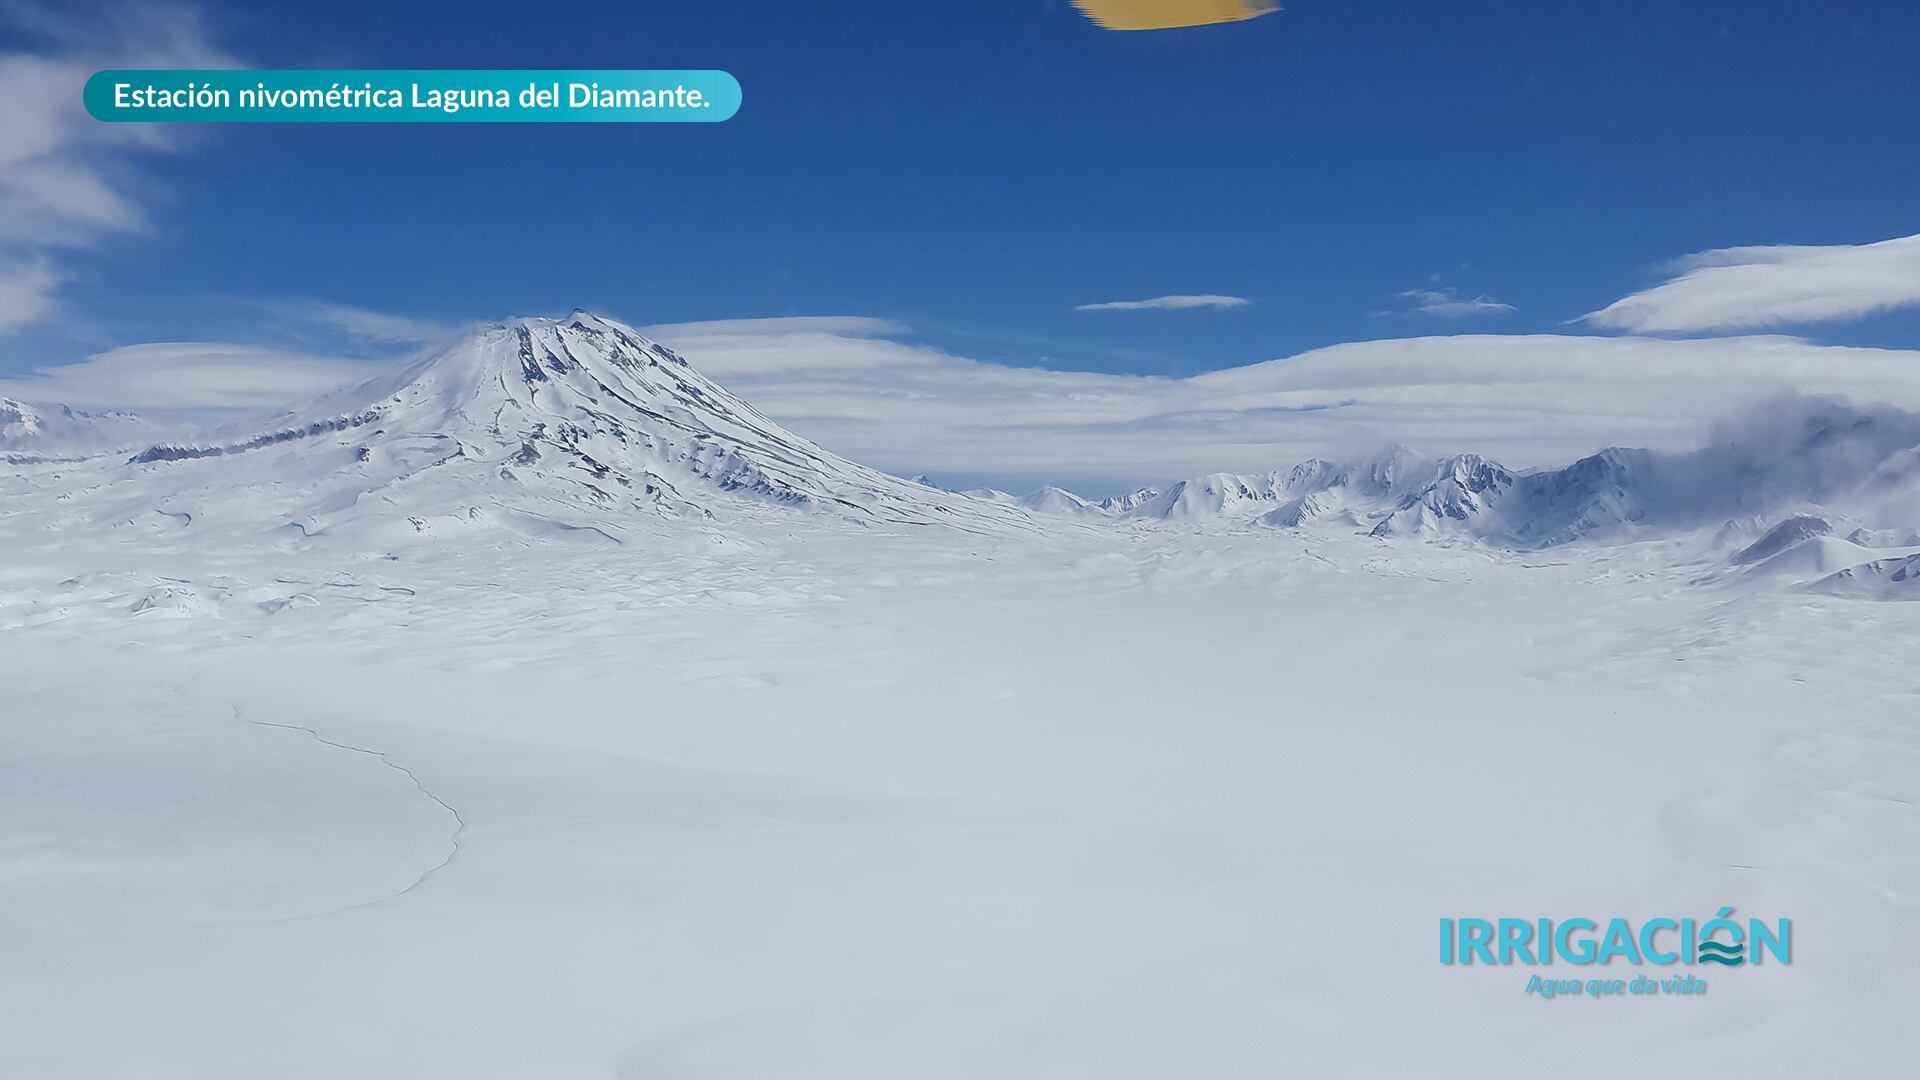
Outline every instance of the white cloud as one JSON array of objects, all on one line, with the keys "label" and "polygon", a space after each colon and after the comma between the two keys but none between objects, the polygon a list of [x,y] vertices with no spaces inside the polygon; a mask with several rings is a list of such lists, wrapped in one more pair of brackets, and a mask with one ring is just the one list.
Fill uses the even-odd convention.
[{"label": "white cloud", "polygon": [[0,331],[15,326],[29,324],[46,316],[54,306],[53,293],[60,282],[44,258],[31,257],[17,260],[0,259]]},{"label": "white cloud", "polygon": [[1920,305],[1920,234],[1862,245],[1783,245],[1736,247],[1707,251],[1679,260],[1668,268],[1675,276],[1662,284],[1624,298],[1581,319],[1591,326],[1635,332],[1706,332],[1849,320],[1900,307]]},{"label": "white cloud", "polygon": [[1210,294],[1179,294],[1132,301],[1114,301],[1077,305],[1075,311],[1153,310],[1226,309],[1248,305],[1252,302],[1244,297]]},{"label": "white cloud", "polygon": [[130,152],[174,149],[182,139],[182,129],[143,124],[104,124],[85,114],[80,91],[87,77],[100,68],[200,68],[237,66],[233,58],[208,43],[195,10],[164,5],[81,11],[11,3],[0,8],[0,16],[17,39],[38,42],[39,49],[0,52],[0,180],[0,333],[44,319],[53,313],[60,275],[51,257],[56,250],[95,247],[111,236],[142,229],[145,217],[119,175]]},{"label": "white cloud", "polygon": [[686,334],[695,334],[705,339],[717,336],[742,335],[759,338],[774,334],[797,334],[809,332],[845,337],[868,337],[906,334],[910,328],[894,320],[857,316],[794,316],[750,319],[732,319],[670,324],[657,324],[641,328],[643,333],[658,340]]},{"label": "white cloud", "polygon": [[1376,312],[1376,316],[1397,314],[1422,315],[1452,319],[1512,313],[1516,310],[1513,306],[1487,296],[1466,297],[1448,286],[1408,290],[1395,295],[1396,300],[1406,302],[1409,306],[1399,311]]},{"label": "white cloud", "polygon": [[904,369],[965,362],[929,346],[904,343],[886,336],[908,333],[908,328],[887,320],[848,317],[786,317],[653,325],[641,328],[642,333],[692,357],[724,357],[725,371],[734,376],[814,371],[844,373],[883,368],[896,373]]},{"label": "white cloud", "polygon": [[96,354],[78,363],[44,368],[24,377],[0,380],[0,396],[88,408],[110,408],[217,421],[221,414],[273,411],[369,376],[378,370],[377,365],[238,344],[212,343],[155,343],[124,346]]},{"label": "white cloud", "polygon": [[263,301],[252,304],[275,318],[335,332],[355,341],[383,345],[423,345],[441,341],[454,334],[454,328],[437,322],[318,300],[295,300],[291,301]]}]

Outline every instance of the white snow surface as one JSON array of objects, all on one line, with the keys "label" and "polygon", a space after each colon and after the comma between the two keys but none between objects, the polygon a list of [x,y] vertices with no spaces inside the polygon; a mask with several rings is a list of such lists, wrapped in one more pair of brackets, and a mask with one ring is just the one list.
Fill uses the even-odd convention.
[{"label": "white snow surface", "polygon": [[[1013,1078],[1610,1076],[1648,1066],[1708,1077],[1897,1076],[1920,1054],[1920,940],[1909,929],[1920,887],[1920,750],[1911,659],[1920,619],[1919,599],[1911,415],[1833,402],[1785,402],[1690,456],[1613,450],[1564,469],[1522,474],[1470,455],[1435,461],[1398,451],[1244,478],[1208,476],[1098,507],[1061,491],[1022,501],[952,494],[860,467],[783,430],[626,326],[581,314],[486,327],[413,368],[221,440],[64,460],[22,454],[0,479],[0,1077]],[[1440,917],[1710,918],[1720,906],[1795,924],[1794,963],[1708,971],[1704,997],[1541,1000],[1522,992],[1531,968],[1442,966],[1434,944]],[[1636,970],[1557,967],[1547,977],[1632,977]]]}]

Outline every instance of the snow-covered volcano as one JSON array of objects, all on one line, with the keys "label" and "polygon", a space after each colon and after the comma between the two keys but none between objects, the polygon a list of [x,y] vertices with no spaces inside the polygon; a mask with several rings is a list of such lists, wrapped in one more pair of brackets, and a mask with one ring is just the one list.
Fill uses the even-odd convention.
[{"label": "snow-covered volcano", "polygon": [[160,444],[136,453],[128,463],[157,477],[173,469],[215,470],[197,480],[313,487],[312,506],[289,515],[310,535],[328,529],[344,515],[363,519],[368,511],[398,513],[423,531],[436,515],[551,514],[557,504],[591,512],[647,511],[707,518],[742,500],[837,512],[868,521],[979,527],[1020,522],[1019,511],[919,485],[846,460],[785,429],[697,371],[684,358],[614,321],[577,310],[563,319],[529,318],[474,328],[448,346],[406,367],[281,415],[257,432],[199,444]]}]

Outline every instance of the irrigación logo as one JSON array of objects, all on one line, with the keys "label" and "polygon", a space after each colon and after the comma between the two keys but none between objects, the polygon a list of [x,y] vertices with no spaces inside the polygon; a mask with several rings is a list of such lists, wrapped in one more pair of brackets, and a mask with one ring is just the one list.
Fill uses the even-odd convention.
[{"label": "irrigaci\u00f3n logo", "polygon": [[[1556,921],[1548,918],[1440,919],[1440,961],[1449,965],[1610,965],[1617,962],[1632,965],[1715,965],[1728,968],[1763,964],[1768,956],[1780,964],[1792,963],[1792,919],[1780,918],[1770,926],[1761,919],[1734,920],[1734,908],[1727,905],[1706,921],[1660,917],[1636,923],[1624,918],[1613,918],[1604,925],[1583,916]],[[1582,993],[1597,997],[1613,994],[1705,994],[1708,981],[1690,973],[1657,977],[1644,972],[1631,979],[1551,979],[1532,974],[1525,991],[1545,998]]]}]

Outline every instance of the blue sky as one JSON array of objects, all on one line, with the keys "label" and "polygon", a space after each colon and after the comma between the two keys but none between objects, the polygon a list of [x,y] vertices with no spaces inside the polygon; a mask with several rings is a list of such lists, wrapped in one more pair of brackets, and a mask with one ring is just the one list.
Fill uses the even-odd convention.
[{"label": "blue sky", "polygon": [[[147,341],[237,340],[378,351],[379,342],[310,341],[282,315],[297,305],[338,304],[442,324],[587,306],[642,323],[790,315],[858,315],[897,320],[925,342],[982,360],[1090,371],[1187,375],[1360,339],[1463,332],[1569,332],[1566,322],[1662,281],[1669,259],[1739,245],[1856,245],[1920,232],[1920,66],[1911,61],[1920,13],[1911,3],[1629,2],[1615,4],[1304,0],[1249,24],[1149,34],[1101,32],[1061,1],[821,3],[372,3],[102,7],[84,31],[17,7],[5,52],[110,58],[153,25],[192,26],[196,46],[256,67],[722,67],[740,78],[746,104],[722,125],[251,125],[168,132],[164,148],[114,147],[82,158],[138,211],[139,223],[46,242],[25,253],[59,279],[46,314],[0,335],[0,373],[62,362],[108,346]],[[1913,310],[1787,329],[1825,342],[1909,346],[1920,336]],[[1251,300],[1234,308],[1074,311],[1081,304],[1212,293]],[[1482,301],[1454,317],[1417,311],[1419,289],[1437,304]]]}]

